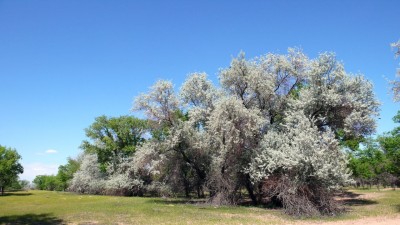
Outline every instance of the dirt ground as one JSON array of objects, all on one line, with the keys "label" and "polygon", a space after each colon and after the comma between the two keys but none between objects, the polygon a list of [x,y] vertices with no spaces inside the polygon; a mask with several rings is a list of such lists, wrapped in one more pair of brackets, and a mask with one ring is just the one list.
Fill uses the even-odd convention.
[{"label": "dirt ground", "polygon": [[400,223],[400,216],[395,216],[397,217],[386,218],[388,217],[371,217],[360,219],[345,221],[322,222],[316,222],[298,223],[294,223],[297,224],[302,225],[302,224],[306,225],[313,224],[335,225],[373,225],[377,224],[394,225],[399,225]]},{"label": "dirt ground", "polygon": [[[293,223],[295,224],[304,225],[309,224],[313,224],[336,225],[373,225],[377,224],[394,225],[400,225],[400,214],[395,216],[385,216],[371,217],[367,217],[359,219],[340,221],[332,221],[328,222],[324,221]],[[348,192],[337,198],[337,200],[345,202],[349,201],[358,202],[356,201],[370,200],[379,198],[384,195],[382,192],[368,193],[360,195]],[[389,191],[393,190],[388,188],[386,189],[381,189],[381,191]]]}]

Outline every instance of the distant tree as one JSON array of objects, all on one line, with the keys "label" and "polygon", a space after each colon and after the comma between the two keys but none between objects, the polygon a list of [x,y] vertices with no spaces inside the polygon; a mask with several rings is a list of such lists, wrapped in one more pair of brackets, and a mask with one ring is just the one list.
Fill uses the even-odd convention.
[{"label": "distant tree", "polygon": [[[378,141],[383,150],[387,157],[389,162],[388,168],[389,172],[399,178],[400,176],[400,126],[394,128],[391,132],[388,132],[382,135],[378,136]],[[400,123],[400,111],[398,111],[396,116],[393,119],[395,123]]]},{"label": "distant tree", "polygon": [[380,185],[386,185],[391,183],[387,181],[387,178],[390,173],[389,168],[389,164],[388,155],[384,152],[376,139],[368,138],[363,141],[362,147],[350,153],[349,166],[353,173],[353,176],[359,185],[363,186],[368,185],[375,185],[379,188]]},{"label": "distant tree", "polygon": [[52,175],[37,175],[33,181],[33,185],[34,184],[36,189],[41,190],[55,191],[56,190],[62,190],[61,187],[60,182],[57,177],[58,176]]},{"label": "distant tree", "polygon": [[30,182],[27,180],[16,180],[14,181],[13,181],[11,185],[8,188],[12,190],[26,190],[30,188]]},{"label": "distant tree", "polygon": [[27,190],[31,188],[30,185],[30,181],[26,180],[19,180],[19,184],[23,190]]},{"label": "distant tree", "polygon": [[17,180],[19,174],[23,173],[23,168],[19,161],[21,157],[17,152],[16,150],[11,148],[5,147],[0,145],[0,192],[2,196],[4,193],[4,188],[12,184],[12,182]]},{"label": "distant tree", "polygon": [[32,183],[34,184],[34,188],[40,190],[45,190],[45,179],[44,175],[37,175],[34,179]]},{"label": "distant tree", "polygon": [[[353,172],[353,176],[360,185],[377,185],[378,187],[381,185],[390,185],[393,187],[399,185],[400,171],[400,127],[395,127],[392,131],[379,135],[375,138],[367,138],[362,141],[362,147],[358,148],[350,153],[349,166]],[[400,123],[400,110],[393,119],[395,123]]]},{"label": "distant tree", "polygon": [[80,165],[80,161],[81,160],[77,159],[68,158],[67,161],[68,161],[67,164],[59,166],[57,175],[57,179],[59,184],[59,189],[64,191],[65,190],[68,188],[69,182],[71,180],[72,180],[74,173],[79,169]]},{"label": "distant tree", "polygon": [[96,154],[103,171],[106,171],[106,163],[111,163],[115,166],[117,166],[120,156],[127,157],[131,156],[135,151],[137,146],[144,141],[144,136],[147,131],[147,122],[143,120],[131,116],[111,117],[101,116],[96,118],[94,123],[90,127],[86,129],[86,136],[92,140],[92,142],[85,140],[81,146],[85,153],[92,154]]}]

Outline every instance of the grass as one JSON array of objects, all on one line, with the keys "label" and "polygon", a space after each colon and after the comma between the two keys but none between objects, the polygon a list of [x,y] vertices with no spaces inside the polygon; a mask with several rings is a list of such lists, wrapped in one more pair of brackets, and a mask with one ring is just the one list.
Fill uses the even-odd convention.
[{"label": "grass", "polygon": [[[173,199],[151,198],[80,195],[70,193],[42,191],[30,191],[28,192],[12,192],[0,197],[0,224],[39,224],[43,225],[52,224],[281,224],[294,223],[299,221],[286,216],[279,210],[240,206],[236,207],[214,207],[209,205],[188,203],[185,199]],[[348,212],[342,216],[331,218],[319,218],[299,220],[303,223],[309,222],[351,220],[367,217],[380,216],[395,216],[400,213],[400,191],[357,190],[351,192],[351,199],[345,198],[344,202],[347,206]]]}]

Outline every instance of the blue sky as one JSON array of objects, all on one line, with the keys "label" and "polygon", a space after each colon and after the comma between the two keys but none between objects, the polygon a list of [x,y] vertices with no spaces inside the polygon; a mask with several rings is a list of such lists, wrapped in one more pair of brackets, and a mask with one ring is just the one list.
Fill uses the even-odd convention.
[{"label": "blue sky", "polygon": [[181,1],[51,1],[24,1],[0,0],[0,144],[16,148],[21,155],[25,171],[21,178],[32,180],[36,174],[48,174],[56,172],[59,165],[65,163],[68,156],[74,157],[80,152],[79,145],[85,138],[84,130],[100,115],[115,116],[131,114],[132,100],[138,94],[145,91],[158,79],[172,80],[178,89],[189,72],[206,72],[216,82],[218,70],[229,65],[230,60],[243,49],[249,58],[270,52],[285,53],[288,47],[300,47],[309,57],[316,57],[320,52],[335,51],[338,59],[344,62],[347,72],[363,74],[374,83],[377,96],[382,103],[381,118],[378,122],[378,133],[392,129],[394,125],[391,119],[399,109],[400,104],[392,102],[385,77],[393,79],[400,60],[396,60],[389,44],[400,39],[400,1],[343,1]]}]

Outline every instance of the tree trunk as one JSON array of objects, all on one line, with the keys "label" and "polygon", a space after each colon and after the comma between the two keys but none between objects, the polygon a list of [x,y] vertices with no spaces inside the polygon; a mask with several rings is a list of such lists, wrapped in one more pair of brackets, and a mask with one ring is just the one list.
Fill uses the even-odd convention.
[{"label": "tree trunk", "polygon": [[4,187],[2,186],[0,187],[1,193],[1,195],[4,195]]},{"label": "tree trunk", "polygon": [[249,194],[250,199],[251,198],[253,205],[257,205],[258,202],[253,190],[253,186],[250,180],[250,179],[249,175],[246,175],[245,180],[245,186]]},{"label": "tree trunk", "polygon": [[204,198],[205,196],[204,191],[202,187],[203,186],[198,185],[197,188],[197,192],[198,198]]}]

